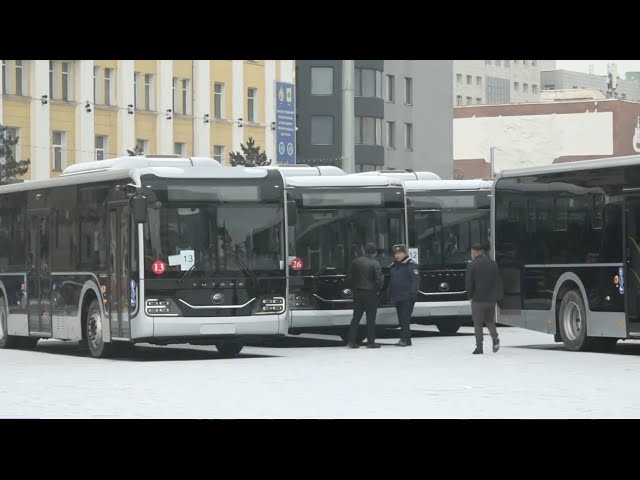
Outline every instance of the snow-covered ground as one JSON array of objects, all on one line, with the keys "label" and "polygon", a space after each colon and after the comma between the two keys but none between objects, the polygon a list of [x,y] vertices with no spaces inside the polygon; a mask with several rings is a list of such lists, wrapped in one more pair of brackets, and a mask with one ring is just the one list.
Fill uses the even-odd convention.
[{"label": "snow-covered ground", "polygon": [[[595,418],[640,417],[640,381],[640,343],[620,341],[614,354],[567,352],[548,335],[511,328],[500,328],[502,348],[496,355],[490,352],[491,339],[485,334],[485,355],[470,355],[475,345],[471,328],[464,328],[455,336],[441,336],[431,327],[414,327],[414,347],[348,350],[333,337],[317,336],[292,337],[273,344],[245,347],[240,358],[224,359],[217,354],[214,347],[175,346],[171,347],[137,346],[129,359],[97,360],[77,351],[73,345],[52,341],[41,341],[35,351],[0,350],[0,418]],[[394,343],[396,338],[382,338],[379,343]]]}]

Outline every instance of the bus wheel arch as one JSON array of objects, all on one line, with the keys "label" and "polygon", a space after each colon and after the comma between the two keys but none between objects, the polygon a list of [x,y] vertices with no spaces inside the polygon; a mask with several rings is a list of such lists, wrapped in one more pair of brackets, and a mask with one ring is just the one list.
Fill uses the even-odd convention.
[{"label": "bus wheel arch", "polygon": [[88,347],[92,356],[98,358],[110,356],[112,348],[106,325],[108,318],[106,317],[97,293],[92,287],[86,289],[82,298],[81,317],[82,345]]},{"label": "bus wheel arch", "polygon": [[9,336],[8,331],[8,304],[6,300],[6,296],[4,294],[4,290],[0,288],[0,349],[7,348],[12,348],[15,342],[15,338]]}]

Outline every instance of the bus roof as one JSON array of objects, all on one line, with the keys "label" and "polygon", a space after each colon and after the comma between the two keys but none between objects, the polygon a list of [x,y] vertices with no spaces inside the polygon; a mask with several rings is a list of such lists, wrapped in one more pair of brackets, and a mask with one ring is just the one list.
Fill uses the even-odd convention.
[{"label": "bus roof", "polygon": [[202,157],[180,157],[176,155],[168,155],[164,156],[156,155],[136,156],[120,157],[112,159],[74,164],[66,168],[60,176],[65,176],[103,172],[111,170],[128,170],[134,168],[165,167],[221,167],[220,163],[212,158]]},{"label": "bus roof", "polygon": [[585,160],[540,166],[503,170],[496,179],[514,177],[535,175],[595,169],[620,167],[640,164],[640,155],[615,157],[603,159]]},{"label": "bus roof", "polygon": [[365,176],[385,176],[402,179],[406,181],[415,180],[439,180],[442,178],[433,172],[423,171],[416,172],[404,170],[380,170],[376,171],[362,172],[350,175]]},{"label": "bus roof", "polygon": [[339,168],[334,166],[311,166],[300,164],[294,165],[276,165],[261,167],[262,168],[279,170],[282,173],[283,177],[300,176],[346,176],[345,172]]},{"label": "bus roof", "polygon": [[404,181],[405,192],[445,191],[454,190],[491,190],[492,184],[493,182],[486,180],[473,179],[469,180],[422,180]]},{"label": "bus roof", "polygon": [[286,186],[297,187],[379,187],[394,186],[401,187],[402,183],[400,180],[382,176],[378,177],[366,176],[344,175],[346,176],[332,176],[312,177],[308,176],[290,177],[285,177],[285,182]]},{"label": "bus roof", "polygon": [[155,165],[144,167],[145,163],[134,157],[128,157],[129,159],[134,158],[134,162],[114,162],[117,168],[94,170],[88,169],[82,173],[63,175],[56,178],[28,181],[0,186],[0,194],[20,191],[24,191],[72,185],[95,183],[105,181],[130,178],[138,184],[141,176],[148,174],[163,178],[199,178],[220,179],[265,178],[269,172],[260,168],[232,167],[221,166],[218,162],[217,167],[212,168],[212,164],[206,160],[215,160],[200,157],[203,161],[188,159],[174,158],[173,162],[183,161],[175,166],[167,166],[167,161],[159,167],[157,162],[147,162],[146,165]]}]

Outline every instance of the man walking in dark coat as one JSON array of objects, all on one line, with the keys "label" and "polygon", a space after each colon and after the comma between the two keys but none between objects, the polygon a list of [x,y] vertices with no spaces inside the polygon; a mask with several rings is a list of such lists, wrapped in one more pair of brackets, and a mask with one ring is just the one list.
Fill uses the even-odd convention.
[{"label": "man walking in dark coat", "polygon": [[419,274],[418,265],[408,257],[408,251],[406,245],[395,245],[393,249],[395,261],[390,270],[390,287],[391,299],[395,304],[401,331],[400,341],[396,344],[403,347],[412,345],[410,328],[411,318],[418,291],[419,283]]},{"label": "man walking in dark coat", "polygon": [[502,286],[496,262],[483,252],[483,246],[475,242],[471,248],[472,262],[468,264],[466,274],[466,286],[467,294],[471,301],[471,307],[476,339],[476,348],[472,354],[483,354],[483,325],[487,326],[491,335],[493,343],[493,352],[497,352],[500,346],[495,319],[495,311],[496,303],[502,298]]},{"label": "man walking in dark coat", "polygon": [[354,309],[354,313],[350,326],[347,346],[350,348],[358,348],[357,337],[358,328],[363,315],[366,311],[367,327],[367,348],[378,348],[381,346],[375,343],[375,325],[378,303],[378,293],[382,290],[384,283],[384,279],[380,265],[374,258],[377,254],[377,249],[374,244],[368,243],[365,247],[365,256],[356,258],[352,263],[350,272],[351,276],[354,295],[353,303]]}]

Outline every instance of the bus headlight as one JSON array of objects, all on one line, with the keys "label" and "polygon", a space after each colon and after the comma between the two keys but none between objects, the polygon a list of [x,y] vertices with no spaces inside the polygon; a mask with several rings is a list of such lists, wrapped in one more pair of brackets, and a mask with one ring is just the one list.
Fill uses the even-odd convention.
[{"label": "bus headlight", "polygon": [[182,313],[173,300],[166,298],[151,298],[146,300],[145,305],[145,311],[147,315],[152,316],[157,316],[161,315],[170,316],[176,316]]},{"label": "bus headlight", "polygon": [[285,299],[282,297],[262,297],[258,305],[257,314],[282,314],[285,310]]}]

